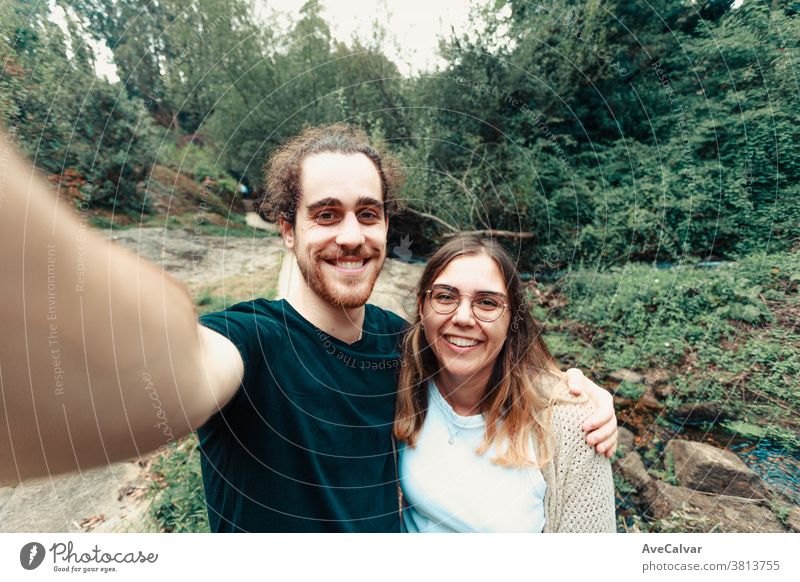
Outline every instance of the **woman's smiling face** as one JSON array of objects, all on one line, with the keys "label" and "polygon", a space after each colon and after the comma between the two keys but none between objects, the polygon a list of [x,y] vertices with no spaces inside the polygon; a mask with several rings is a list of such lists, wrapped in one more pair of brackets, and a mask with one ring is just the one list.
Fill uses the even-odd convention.
[{"label": "woman's smiling face", "polygon": [[[422,323],[426,339],[438,361],[438,374],[443,376],[453,386],[479,381],[485,384],[489,379],[497,357],[506,339],[511,317],[510,311],[507,307],[496,321],[486,322],[476,317],[472,309],[472,299],[477,294],[486,293],[495,294],[501,303],[508,303],[506,287],[501,271],[496,262],[485,253],[461,256],[452,260],[435,279],[430,287],[435,290],[425,296],[421,311]],[[461,295],[460,303],[453,313],[444,315],[434,310],[431,304],[434,293],[440,293],[442,289],[452,298]]]}]

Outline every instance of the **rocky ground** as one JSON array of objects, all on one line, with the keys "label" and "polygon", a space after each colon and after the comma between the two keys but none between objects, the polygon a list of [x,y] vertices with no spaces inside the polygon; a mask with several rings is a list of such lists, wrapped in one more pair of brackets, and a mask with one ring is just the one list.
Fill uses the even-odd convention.
[{"label": "rocky ground", "polygon": [[[632,524],[630,531],[648,530],[686,532],[735,532],[750,533],[800,531],[800,507],[796,506],[795,491],[769,485],[734,453],[715,443],[688,439],[692,421],[714,420],[722,414],[718,404],[710,402],[697,405],[683,405],[670,412],[671,417],[687,425],[686,430],[673,432],[657,421],[665,413],[664,400],[675,390],[668,383],[668,374],[653,369],[644,374],[622,369],[609,375],[609,385],[623,381],[646,386],[644,394],[636,402],[614,397],[621,425],[619,450],[614,462],[619,514],[625,524]],[[787,454],[782,461],[792,467],[798,463]],[[699,440],[713,440],[713,434],[702,433]]]},{"label": "rocky ground", "polygon": [[[158,531],[149,518],[148,512],[152,497],[150,480],[146,468],[147,458],[74,474],[54,476],[13,487],[0,488],[0,532]],[[253,288],[260,287],[259,281],[278,281],[283,256],[280,238],[195,236],[192,232],[154,228],[114,230],[113,240],[144,258],[159,264],[184,283],[194,293],[227,279],[241,279],[244,274],[254,279]],[[422,267],[388,259],[372,297],[372,302],[402,314]],[[247,213],[248,224],[256,228],[272,229],[272,225],[263,222],[253,213]]]},{"label": "rocky ground", "polygon": [[665,453],[669,458],[674,473],[667,478],[674,483],[653,476],[646,468],[637,447],[638,438],[629,430],[621,428],[620,457],[614,461],[615,473],[634,489],[621,493],[629,505],[635,506],[652,520],[660,520],[660,529],[687,532],[731,532],[758,533],[800,531],[800,507],[789,505],[779,492],[771,489],[733,453],[704,443],[674,439],[667,444]]}]

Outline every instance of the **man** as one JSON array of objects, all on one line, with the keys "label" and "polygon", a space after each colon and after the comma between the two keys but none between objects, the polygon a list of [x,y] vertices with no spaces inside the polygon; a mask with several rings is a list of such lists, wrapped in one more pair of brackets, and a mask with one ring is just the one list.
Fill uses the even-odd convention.
[{"label": "man", "polygon": [[[0,209],[2,295],[0,314],[5,322],[0,340],[0,385],[4,395],[0,431],[0,480],[7,482],[101,464],[141,454],[198,429],[210,520],[213,531],[399,531],[395,465],[390,438],[397,367],[396,346],[405,323],[397,315],[366,304],[384,260],[388,222],[401,181],[393,161],[373,147],[362,132],[346,125],[306,130],[275,153],[268,166],[267,199],[261,210],[277,217],[286,246],[294,253],[303,278],[284,301],[255,300],[203,318],[199,327],[186,290],[154,266],[99,239],[49,197],[4,144],[0,170],[8,184]],[[589,436],[608,454],[614,449],[616,434],[611,405],[608,396],[601,402],[600,429]]]}]

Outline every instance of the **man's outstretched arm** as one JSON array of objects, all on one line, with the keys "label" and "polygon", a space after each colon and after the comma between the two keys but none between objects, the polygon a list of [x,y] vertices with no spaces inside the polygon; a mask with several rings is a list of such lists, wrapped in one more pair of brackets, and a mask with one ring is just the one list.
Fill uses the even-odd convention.
[{"label": "man's outstretched arm", "polygon": [[618,433],[616,416],[611,394],[586,377],[579,369],[571,368],[566,371],[570,391],[574,394],[586,393],[594,404],[596,410],[594,414],[584,422],[582,429],[587,433],[586,438],[587,443],[595,448],[596,453],[611,458],[614,454],[617,448]]},{"label": "man's outstretched arm", "polygon": [[60,204],[35,171],[11,149],[5,135],[0,133],[0,344],[0,484],[89,467],[136,456],[174,440],[200,425],[235,393],[243,373],[242,359],[231,342],[197,324],[195,309],[185,288],[160,268],[108,242],[95,233],[64,204]]}]

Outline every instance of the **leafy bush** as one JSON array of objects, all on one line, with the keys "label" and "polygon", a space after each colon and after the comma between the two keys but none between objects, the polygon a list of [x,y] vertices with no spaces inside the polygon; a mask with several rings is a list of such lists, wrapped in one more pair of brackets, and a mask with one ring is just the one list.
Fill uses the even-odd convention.
[{"label": "leafy bush", "polygon": [[[794,423],[800,402],[796,378],[800,377],[800,336],[795,325],[800,306],[796,273],[800,272],[800,255],[792,253],[750,257],[709,270],[690,265],[663,271],[637,263],[601,271],[584,269],[567,274],[555,287],[564,297],[566,306],[545,311],[540,305],[538,315],[547,323],[547,343],[561,360],[591,370],[600,377],[616,368],[661,368],[671,371],[670,383],[678,389],[668,404],[696,401],[720,401],[731,411],[759,417],[758,425]],[[634,400],[642,395],[643,385],[620,384],[618,394]],[[771,438],[778,440],[779,427],[770,427]]]}]

